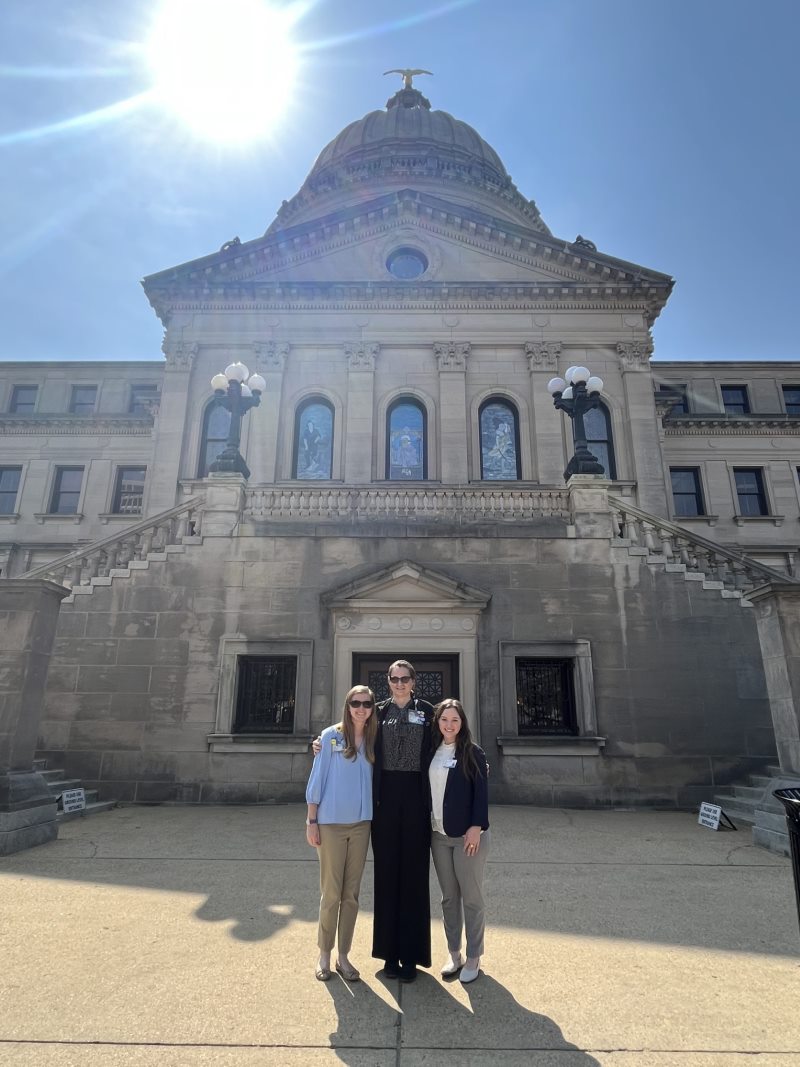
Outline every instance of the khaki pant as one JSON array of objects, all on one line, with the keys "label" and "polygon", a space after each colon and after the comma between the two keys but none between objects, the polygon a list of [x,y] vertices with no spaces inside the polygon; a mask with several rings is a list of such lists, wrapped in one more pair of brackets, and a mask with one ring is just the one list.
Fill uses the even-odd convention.
[{"label": "khaki pant", "polygon": [[318,946],[322,952],[331,952],[336,941],[339,952],[345,955],[350,952],[359,905],[360,884],[366,860],[370,835],[370,821],[362,821],[350,824],[319,824],[320,845],[317,850],[320,867],[320,887],[321,895],[318,934]]},{"label": "khaki pant", "polygon": [[484,950],[485,914],[482,886],[483,876],[490,843],[490,831],[486,830],[481,836],[480,845],[477,855],[468,856],[464,853],[464,837],[449,837],[437,832],[432,833],[431,847],[433,860],[442,893],[442,912],[448,948],[453,953],[461,950],[462,930],[466,927],[466,954],[468,958],[480,957]]}]

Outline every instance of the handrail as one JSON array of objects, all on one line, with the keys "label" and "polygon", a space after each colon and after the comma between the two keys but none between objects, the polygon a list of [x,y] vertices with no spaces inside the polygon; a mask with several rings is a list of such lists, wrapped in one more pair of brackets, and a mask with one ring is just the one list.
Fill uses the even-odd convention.
[{"label": "handrail", "polygon": [[[689,570],[707,574],[711,580],[720,581],[726,588],[743,592],[767,581],[779,581],[783,583],[800,584],[800,580],[759,562],[739,551],[730,549],[663,518],[652,515],[621,499],[609,495],[608,500],[613,513],[619,517],[619,537],[656,554],[661,554],[669,561],[677,560]],[[657,534],[660,545],[655,544]]]},{"label": "handrail", "polygon": [[205,497],[195,496],[165,511],[142,519],[128,527],[34,568],[19,576],[23,579],[47,578],[69,585],[87,584],[92,577],[105,576],[114,568],[126,566],[132,559],[144,559],[150,551],[162,551],[166,546],[180,542],[191,526],[194,533],[199,533],[201,506]]}]

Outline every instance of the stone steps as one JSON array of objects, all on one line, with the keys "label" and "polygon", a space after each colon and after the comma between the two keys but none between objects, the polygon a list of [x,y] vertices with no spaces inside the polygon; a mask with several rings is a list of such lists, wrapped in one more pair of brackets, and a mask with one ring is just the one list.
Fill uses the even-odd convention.
[{"label": "stone steps", "polygon": [[620,538],[612,541],[612,547],[620,547],[626,550],[628,555],[644,563],[652,570],[662,570],[682,577],[684,581],[701,583],[704,590],[717,592],[722,599],[735,600],[741,608],[752,609],[752,604],[741,591],[727,589],[722,582],[709,578],[705,573],[689,570],[685,564],[675,562],[662,555],[652,553],[649,549],[639,546],[629,539]]},{"label": "stone steps", "polygon": [[170,557],[186,553],[186,544],[202,544],[202,536],[186,536],[181,544],[168,545],[163,550],[150,552],[144,560],[133,560],[125,567],[112,569],[108,576],[94,577],[86,584],[73,586],[70,595],[64,599],[63,603],[73,603],[76,597],[80,597],[92,594],[95,588],[99,587],[110,586],[115,579],[128,579],[134,571],[148,570],[151,563],[160,562],[166,562]]},{"label": "stone steps", "polygon": [[762,774],[751,774],[746,782],[728,785],[728,792],[715,795],[714,800],[731,818],[752,827],[753,843],[788,857],[790,853],[788,830],[783,806],[772,794],[773,789],[786,782],[778,765],[768,765]]},{"label": "stone steps", "polygon": [[[81,779],[65,778],[65,771],[60,768],[47,768],[47,760],[37,759],[33,761],[33,769],[39,772],[45,780],[54,799],[58,800],[63,792],[68,789],[81,788]],[[67,821],[110,810],[116,806],[116,800],[100,800],[98,789],[86,789],[85,793],[86,807],[79,811],[66,813],[59,808],[56,819],[60,822]]]}]

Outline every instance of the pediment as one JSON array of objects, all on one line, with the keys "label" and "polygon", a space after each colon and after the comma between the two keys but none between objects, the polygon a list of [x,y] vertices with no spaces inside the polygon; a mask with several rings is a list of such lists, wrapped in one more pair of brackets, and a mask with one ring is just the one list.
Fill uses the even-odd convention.
[{"label": "pediment", "polygon": [[333,590],[323,596],[323,601],[328,607],[363,611],[378,610],[385,612],[398,612],[425,609],[441,611],[482,611],[490,600],[491,594],[457,581],[435,570],[428,569],[406,559],[393,565]]},{"label": "pediment", "polygon": [[364,285],[397,284],[385,265],[390,250],[404,243],[412,243],[425,253],[430,267],[418,281],[400,284],[414,285],[530,283],[573,285],[634,284],[672,287],[670,277],[599,253],[589,241],[568,242],[489,215],[475,208],[408,189],[395,193],[242,243],[236,237],[215,254],[145,279],[144,286],[152,300],[157,290],[205,287],[219,295],[227,289],[269,285]]}]

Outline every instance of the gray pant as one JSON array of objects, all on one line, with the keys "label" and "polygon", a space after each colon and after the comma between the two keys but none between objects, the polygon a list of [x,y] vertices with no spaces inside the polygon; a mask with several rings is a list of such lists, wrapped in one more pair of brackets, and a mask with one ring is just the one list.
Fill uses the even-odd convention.
[{"label": "gray pant", "polygon": [[449,837],[434,831],[432,835],[432,858],[442,892],[442,910],[448,949],[452,952],[460,952],[463,929],[466,925],[466,957],[471,958],[482,956],[484,949],[485,913],[482,883],[484,870],[490,843],[490,833],[487,829],[481,836],[480,845],[477,855],[469,856],[464,852],[464,839],[460,837]]}]

